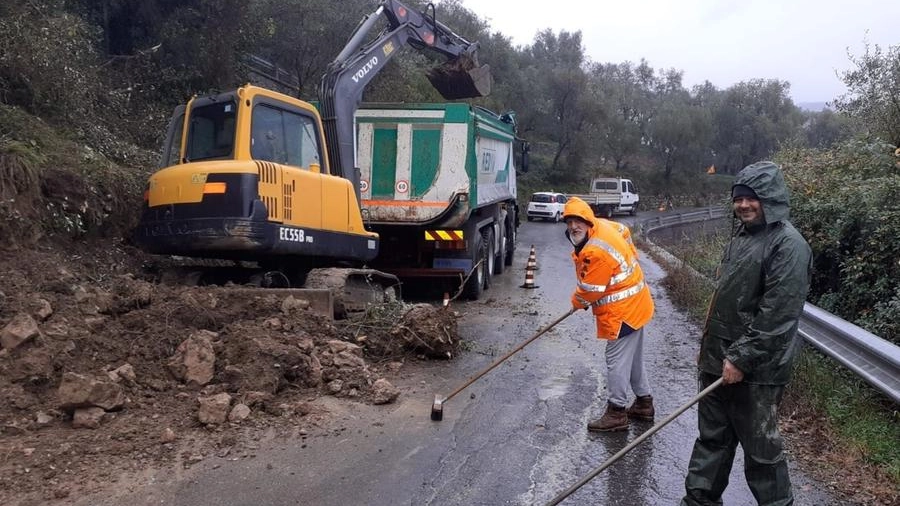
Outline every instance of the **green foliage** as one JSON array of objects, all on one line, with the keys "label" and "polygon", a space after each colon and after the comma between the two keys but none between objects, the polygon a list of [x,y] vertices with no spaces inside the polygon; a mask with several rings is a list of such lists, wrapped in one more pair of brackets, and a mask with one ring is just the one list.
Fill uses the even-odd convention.
[{"label": "green foliage", "polygon": [[721,105],[715,112],[716,135],[712,147],[716,154],[714,162],[719,171],[733,174],[749,164],[762,160],[770,159],[782,144],[792,139],[797,133],[802,122],[802,115],[797,107],[793,104],[788,95],[790,85],[785,81],[754,79],[733,86],[724,92]]},{"label": "green foliage", "polygon": [[891,409],[887,401],[857,376],[842,368],[818,352],[807,348],[800,356],[789,394],[794,396],[826,413],[830,424],[837,430],[845,445],[861,450],[866,460],[882,468],[891,480],[900,484],[900,417],[900,413]]},{"label": "green foliage", "polygon": [[62,1],[45,0],[23,3],[10,9],[6,16],[0,17],[0,98],[4,103],[21,106],[32,113],[45,114],[75,121],[89,113],[101,88],[98,77],[99,61],[96,46],[101,34],[97,28],[62,10]]},{"label": "green foliage", "polygon": [[842,73],[842,79],[848,89],[848,93],[839,98],[835,104],[839,110],[858,120],[872,136],[895,145],[900,145],[900,46],[891,46],[883,50],[877,44],[873,47],[866,43],[863,55],[856,57],[851,56],[850,60],[855,68]]},{"label": "green foliage", "polygon": [[809,147],[819,149],[829,149],[849,140],[854,134],[857,128],[855,124],[847,115],[836,113],[828,108],[820,112],[813,112],[805,113],[807,120],[804,127],[804,131],[806,135],[806,142]]},{"label": "green foliage", "polygon": [[851,141],[836,149],[825,151],[795,149],[783,151],[777,159],[783,164],[787,181],[792,188],[792,221],[802,232],[813,249],[815,270],[813,275],[810,299],[823,308],[900,344],[900,262],[900,243],[896,239],[900,234],[900,160],[894,153],[894,146],[862,141]]},{"label": "green foliage", "polygon": [[20,141],[13,140],[4,136],[0,136],[0,202],[14,204],[16,199],[22,200],[31,199],[40,193],[40,168],[43,158],[36,152],[32,146]]}]

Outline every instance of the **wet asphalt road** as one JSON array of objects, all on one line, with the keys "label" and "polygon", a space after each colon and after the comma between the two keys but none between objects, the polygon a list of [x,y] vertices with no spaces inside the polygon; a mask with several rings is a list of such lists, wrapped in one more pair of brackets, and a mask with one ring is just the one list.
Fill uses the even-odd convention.
[{"label": "wet asphalt road", "polygon": [[[252,458],[234,459],[211,457],[174,477],[164,470],[146,477],[146,482],[109,499],[88,498],[80,504],[159,504],[232,506],[269,505],[473,506],[543,505],[610,458],[653,424],[633,424],[627,432],[593,435],[584,428],[589,420],[602,414],[605,404],[603,342],[596,340],[592,315],[578,311],[444,405],[443,421],[433,422],[429,417],[434,393],[446,394],[567,311],[575,279],[562,224],[529,221],[520,228],[516,260],[479,301],[452,303],[461,314],[460,332],[467,344],[462,355],[449,362],[408,363],[394,381],[405,392],[398,402],[385,406],[370,406],[323,398],[320,405],[334,414],[333,422],[296,439],[262,439]],[[685,412],[562,502],[566,505],[677,505],[683,492],[683,481],[696,431],[696,407]],[[694,364],[699,330],[673,307],[659,284],[665,273],[644,253],[640,260],[654,295],[657,315],[645,331],[645,354],[659,422],[697,394]],[[841,504],[791,466],[797,505]],[[723,502],[730,506],[756,504],[743,480],[740,449]],[[534,290],[523,289],[525,265],[531,245],[535,246],[537,267]]]}]

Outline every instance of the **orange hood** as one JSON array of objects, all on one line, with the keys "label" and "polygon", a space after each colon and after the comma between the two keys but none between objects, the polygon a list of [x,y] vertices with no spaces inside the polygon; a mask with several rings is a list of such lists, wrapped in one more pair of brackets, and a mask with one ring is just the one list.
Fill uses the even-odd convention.
[{"label": "orange hood", "polygon": [[593,227],[595,218],[593,212],[588,204],[578,197],[570,197],[567,201],[564,207],[563,218],[571,217],[573,216],[581,219]]}]

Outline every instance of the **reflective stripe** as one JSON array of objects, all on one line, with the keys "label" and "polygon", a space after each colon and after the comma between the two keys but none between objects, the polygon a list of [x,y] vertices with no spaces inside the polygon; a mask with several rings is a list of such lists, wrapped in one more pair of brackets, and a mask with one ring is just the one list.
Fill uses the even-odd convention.
[{"label": "reflective stripe", "polygon": [[631,276],[635,269],[637,265],[637,261],[634,261],[629,267],[619,274],[612,276],[610,280],[610,285],[615,285],[624,281]]},{"label": "reflective stripe", "polygon": [[595,238],[590,238],[586,245],[593,245],[598,247],[606,251],[612,256],[614,260],[618,262],[620,266],[620,270],[624,271],[627,267],[625,257],[619,252],[614,248],[605,242]]},{"label": "reflective stripe", "polygon": [[620,301],[635,295],[639,293],[643,289],[645,285],[642,280],[640,283],[630,288],[620,291],[597,300],[593,305],[598,306]]},{"label": "reflective stripe", "polygon": [[594,285],[585,283],[578,281],[578,287],[585,291],[590,292],[602,292],[606,291],[606,285]]},{"label": "reflective stripe", "polygon": [[604,241],[596,238],[590,238],[586,244],[595,246],[604,250],[619,264],[620,273],[611,277],[608,285],[593,285],[579,281],[578,286],[583,290],[589,292],[604,292],[610,287],[623,282],[632,275],[637,264],[636,260],[629,266],[625,257],[613,247]]}]

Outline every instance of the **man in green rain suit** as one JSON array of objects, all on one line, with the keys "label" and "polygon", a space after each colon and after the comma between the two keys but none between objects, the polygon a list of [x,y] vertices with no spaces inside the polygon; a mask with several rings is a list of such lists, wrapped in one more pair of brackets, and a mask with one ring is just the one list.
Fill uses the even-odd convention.
[{"label": "man in green rain suit", "polygon": [[776,412],[802,342],[797,330],[809,286],[812,252],[804,238],[789,222],[789,197],[780,168],[772,162],[757,162],[740,171],[732,188],[733,212],[740,223],[725,251],[717,273],[716,286],[705,325],[698,360],[700,389],[704,389],[721,376],[725,383],[701,399],[698,406],[699,436],[695,442],[685,483],[686,493],[680,506],[722,505],[721,497],[727,485],[737,445],[741,444],[744,455],[745,479],[759,505],[784,506],[794,504],[782,438],[778,430]]}]

